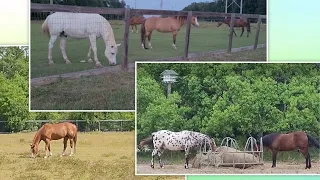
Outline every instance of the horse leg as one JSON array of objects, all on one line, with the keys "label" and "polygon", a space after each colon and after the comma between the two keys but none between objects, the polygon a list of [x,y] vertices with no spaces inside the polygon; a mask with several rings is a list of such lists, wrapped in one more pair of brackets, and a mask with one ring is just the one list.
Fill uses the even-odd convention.
[{"label": "horse leg", "polygon": [[72,156],[74,152],[74,142],[72,138],[71,137],[70,142],[71,151],[69,156]]},{"label": "horse leg", "polygon": [[272,162],[273,160],[272,164],[272,168],[275,167],[276,167],[276,162],[277,154],[278,152],[274,150],[272,152]]},{"label": "horse leg", "polygon": [[133,25],[131,25],[132,30],[131,33],[133,33]]},{"label": "horse leg", "polygon": [[152,153],[151,166],[151,168],[154,168],[154,158],[155,156],[158,152],[157,148],[156,150],[155,148]]},{"label": "horse leg", "polygon": [[52,49],[57,38],[57,35],[51,35],[48,47],[48,57],[49,65],[51,64],[55,64],[54,63],[52,60]]},{"label": "horse leg", "polygon": [[176,37],[178,32],[177,31],[173,31],[173,44],[172,45],[173,49],[177,49],[176,44],[175,46],[176,42]]},{"label": "horse leg", "polygon": [[240,36],[241,38],[244,32],[244,27],[242,27],[242,32]]},{"label": "horse leg", "polygon": [[188,165],[189,152],[189,148],[187,148],[189,147],[185,148],[185,169],[188,169],[189,168]]},{"label": "horse leg", "polygon": [[157,152],[159,163],[160,168],[164,168],[161,160],[161,155],[164,153],[160,151]]},{"label": "horse leg", "polygon": [[51,151],[51,147],[50,143],[48,147],[49,153],[49,155],[52,156],[53,155]]},{"label": "horse leg", "polygon": [[237,36],[237,35],[234,29],[233,32],[235,36],[236,38]]},{"label": "horse leg", "polygon": [[47,158],[48,156],[48,150],[50,145],[50,141],[51,140],[47,139],[45,141],[45,154],[44,158]]},{"label": "horse leg", "polygon": [[96,37],[93,33],[93,35],[89,35],[90,45],[91,43],[91,48],[93,52],[94,56],[94,60],[96,64],[96,67],[103,67],[99,61],[97,57],[97,53],[96,42]]},{"label": "horse leg", "polygon": [[91,45],[89,45],[89,50],[87,55],[88,59],[88,62],[91,63],[93,62],[91,58]]},{"label": "horse leg", "polygon": [[64,143],[64,147],[62,152],[60,156],[61,157],[65,155],[65,151],[67,147],[67,145],[68,137],[65,137],[63,143]]},{"label": "horse leg", "polygon": [[71,63],[68,59],[67,55],[66,54],[66,37],[63,35],[61,35],[60,38],[60,48],[64,59],[66,63],[67,64],[71,64]]},{"label": "horse leg", "polygon": [[138,33],[138,30],[137,25],[135,25],[136,33]]},{"label": "horse leg", "polygon": [[310,169],[311,167],[311,163],[310,154],[309,155],[308,149],[304,148],[300,148],[300,152],[305,156],[306,161],[306,165],[305,169],[309,169],[308,168]]},{"label": "horse leg", "polygon": [[151,38],[152,32],[147,32],[146,35],[148,39],[148,45],[150,49],[152,49],[151,40]]}]

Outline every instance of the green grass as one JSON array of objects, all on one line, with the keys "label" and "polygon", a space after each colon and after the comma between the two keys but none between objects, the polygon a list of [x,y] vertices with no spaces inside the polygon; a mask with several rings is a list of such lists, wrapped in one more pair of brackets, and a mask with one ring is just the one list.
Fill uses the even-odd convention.
[{"label": "green grass", "polygon": [[[82,60],[86,60],[89,44],[89,39],[77,40],[68,38],[67,43],[67,54],[72,64],[66,65],[62,57],[59,46],[59,40],[57,40],[53,50],[53,60],[56,64],[53,66],[49,66],[47,58],[49,37],[42,33],[41,28],[42,21],[33,21],[31,24],[31,78],[59,74],[68,72],[72,72],[90,69],[94,68],[94,63],[89,64],[79,62]],[[172,33],[160,33],[156,31],[153,32],[151,42],[154,49],[144,50],[141,49],[140,38],[140,34],[133,33],[129,35],[129,51],[128,58],[130,62],[142,60],[150,60],[169,57],[183,56],[184,51],[185,29],[185,25],[180,31],[177,37],[177,50],[172,49]],[[189,53],[195,53],[213,51],[227,48],[228,40],[228,28],[224,26],[216,27],[216,23],[204,22],[200,22],[200,28],[192,27],[190,37],[190,46]],[[242,37],[235,37],[233,41],[233,47],[239,47],[253,45],[255,33],[255,24],[252,24],[250,38],[246,38],[246,31]],[[117,44],[123,42],[123,21],[110,21],[112,26]],[[104,55],[104,43],[100,38],[97,42],[98,52],[98,58],[103,65],[107,66],[107,61]],[[261,44],[266,43],[266,26],[262,25],[259,42]],[[122,62],[122,46],[120,46],[118,50],[117,59],[118,64]],[[236,30],[238,36],[240,35],[240,30]]]},{"label": "green grass", "polygon": [[133,110],[134,108],[135,93],[134,88],[134,72],[122,72],[111,72],[107,74],[96,76],[83,77],[79,79],[68,80],[64,79],[48,85],[37,87],[31,87],[31,109],[34,110]]},{"label": "green grass", "polygon": [[261,48],[256,50],[251,50],[239,52],[231,53],[227,53],[219,55],[216,55],[212,57],[200,57],[199,60],[204,61],[266,61],[266,50],[265,48]]},{"label": "green grass", "polygon": [[[76,153],[71,157],[67,156],[63,157],[59,157],[63,147],[63,140],[51,141],[51,151],[54,155],[44,160],[44,144],[42,141],[39,146],[40,152],[38,157],[34,159],[30,158],[30,144],[34,136],[35,132],[24,133],[0,135],[0,179],[34,179],[49,180],[58,179],[62,180],[67,179],[98,179],[96,180],[111,179],[115,180],[118,179],[130,180],[139,179],[180,179],[184,179],[184,176],[168,176],[164,177],[158,176],[134,176],[134,132],[120,132],[98,133],[79,133]],[[69,142],[66,154],[68,155],[70,151]],[[90,144],[82,143],[83,142],[91,142]],[[20,139],[24,139],[22,143]],[[108,153],[108,157],[104,155]]]}]

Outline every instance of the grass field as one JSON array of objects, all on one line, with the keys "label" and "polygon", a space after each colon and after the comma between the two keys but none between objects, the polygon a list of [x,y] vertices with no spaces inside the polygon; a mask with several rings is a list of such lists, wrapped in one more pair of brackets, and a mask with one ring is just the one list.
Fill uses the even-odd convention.
[{"label": "grass field", "polygon": [[[67,54],[72,64],[66,65],[62,57],[59,46],[59,40],[57,40],[53,50],[53,60],[56,64],[49,67],[47,58],[49,37],[42,33],[41,27],[42,21],[33,21],[31,24],[31,78],[84,70],[94,68],[94,63],[83,63],[79,62],[86,59],[89,43],[88,39],[79,40],[69,39],[67,41]],[[172,49],[172,33],[161,33],[154,31],[151,40],[153,49],[146,50],[142,50],[140,45],[140,34],[132,33],[129,37],[129,53],[128,57],[130,62],[142,60],[150,60],[169,57],[183,56],[185,35],[185,26],[180,31],[177,37],[177,50]],[[224,26],[216,27],[216,23],[206,22],[200,22],[200,28],[191,27],[191,28],[189,53],[201,52],[205,52],[223,49],[227,49],[228,39],[228,27]],[[245,32],[243,37],[236,37],[233,39],[233,47],[240,47],[253,45],[256,28],[255,29],[256,24],[252,23],[251,28],[252,33],[248,39]],[[123,43],[123,21],[110,21],[115,35],[116,43]],[[103,52],[105,48],[104,43],[100,38],[97,42],[98,52],[98,57],[102,64],[106,66],[108,64]],[[266,43],[266,25],[262,25],[259,41],[259,45]],[[122,62],[122,46],[120,46],[117,56],[117,62],[118,64]],[[240,30],[236,30],[238,36],[240,35]]]},{"label": "grass field", "polygon": [[[0,136],[0,179],[31,179],[38,180],[61,179],[94,179],[98,180],[113,179],[129,180],[136,179],[158,179],[179,179],[183,180],[185,176],[177,176],[173,177],[165,176],[134,176],[134,132],[128,132],[90,133],[78,133],[78,141],[75,154],[71,157],[68,156],[60,157],[63,146],[62,140],[52,141],[51,146],[51,150],[54,156],[44,159],[44,143],[40,142],[40,156],[34,159],[30,158],[30,147],[29,145],[32,141],[34,133],[2,134]],[[68,146],[66,154],[69,155],[70,149]]]},{"label": "grass field", "polygon": [[31,110],[134,110],[135,98],[134,72],[127,72],[121,71],[119,72],[111,72],[103,75],[84,77],[77,79],[68,80],[64,79],[48,85],[37,87],[31,87]]},{"label": "grass field", "polygon": [[260,48],[260,49],[244,51],[240,52],[228,53],[223,54],[214,56],[212,57],[200,57],[199,60],[202,61],[266,61],[267,59],[266,49],[264,48]]}]

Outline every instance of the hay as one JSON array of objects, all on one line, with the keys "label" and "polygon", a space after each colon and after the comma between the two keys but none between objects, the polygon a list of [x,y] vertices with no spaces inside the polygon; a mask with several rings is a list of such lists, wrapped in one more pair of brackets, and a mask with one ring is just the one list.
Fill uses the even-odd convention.
[{"label": "hay", "polygon": [[[221,146],[213,153],[209,151],[208,153],[204,154],[197,154],[196,156],[191,162],[193,168],[199,168],[202,166],[200,165],[214,166],[218,167],[219,166],[230,167],[243,168],[247,168],[252,166],[255,164],[239,164],[233,165],[233,163],[257,163],[260,161],[254,155],[247,153],[233,153],[236,152],[242,152],[238,150],[230,147],[225,146]],[[225,163],[230,163],[228,164]]]}]

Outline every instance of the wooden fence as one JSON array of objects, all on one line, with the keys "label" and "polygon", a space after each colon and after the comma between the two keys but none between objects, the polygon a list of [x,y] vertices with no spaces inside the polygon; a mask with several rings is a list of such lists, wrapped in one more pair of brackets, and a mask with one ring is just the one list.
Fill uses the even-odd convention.
[{"label": "wooden fence", "polygon": [[266,19],[266,15],[246,14],[225,13],[211,12],[181,11],[161,10],[139,9],[117,8],[94,7],[76,6],[57,5],[49,4],[45,4],[31,3],[31,12],[63,12],[86,13],[109,14],[124,15],[124,22],[125,20],[124,31],[123,53],[122,58],[123,58],[122,69],[127,71],[128,65],[128,56],[129,28],[130,24],[129,19],[131,16],[142,15],[154,15],[177,16],[187,16],[186,32],[184,52],[183,60],[188,60],[189,45],[191,21],[191,16],[204,17],[231,17],[230,32],[228,41],[228,45],[227,52],[231,52],[232,46],[233,34],[235,18],[240,17],[244,17],[254,19],[258,19],[255,40],[253,44],[255,50],[258,46],[258,42],[261,23],[263,19]]}]

